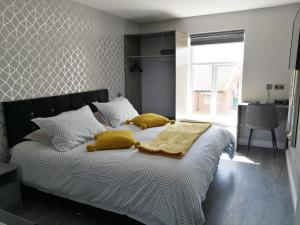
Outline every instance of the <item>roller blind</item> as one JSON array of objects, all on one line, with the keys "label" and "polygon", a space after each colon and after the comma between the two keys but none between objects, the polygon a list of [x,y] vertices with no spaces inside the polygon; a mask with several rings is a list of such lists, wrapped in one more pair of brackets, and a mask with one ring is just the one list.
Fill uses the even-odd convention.
[{"label": "roller blind", "polygon": [[240,42],[244,41],[244,35],[245,31],[243,30],[233,30],[231,31],[226,31],[218,32],[206,33],[192,34],[190,35],[191,45],[199,45],[210,44],[225,43]]}]

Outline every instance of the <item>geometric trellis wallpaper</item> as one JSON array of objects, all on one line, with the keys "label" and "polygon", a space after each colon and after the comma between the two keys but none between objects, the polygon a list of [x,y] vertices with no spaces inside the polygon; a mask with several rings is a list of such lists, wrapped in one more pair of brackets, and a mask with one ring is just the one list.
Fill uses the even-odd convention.
[{"label": "geometric trellis wallpaper", "polygon": [[[71,93],[108,87],[111,98],[116,97],[119,92],[124,94],[125,90],[123,34],[128,33],[138,33],[138,25],[95,9],[90,8],[69,0],[0,0],[0,102],[14,100]],[[6,142],[2,110],[0,105],[0,160],[6,157]]]}]

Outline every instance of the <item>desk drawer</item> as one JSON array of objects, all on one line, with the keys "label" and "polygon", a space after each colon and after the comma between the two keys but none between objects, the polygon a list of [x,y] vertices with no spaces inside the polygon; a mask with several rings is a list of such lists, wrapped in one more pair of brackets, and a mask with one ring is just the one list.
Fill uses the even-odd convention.
[{"label": "desk drawer", "polygon": [[10,210],[19,208],[20,204],[21,204],[20,185],[20,183],[18,182],[14,182],[10,183],[3,185],[0,186],[0,208]]}]

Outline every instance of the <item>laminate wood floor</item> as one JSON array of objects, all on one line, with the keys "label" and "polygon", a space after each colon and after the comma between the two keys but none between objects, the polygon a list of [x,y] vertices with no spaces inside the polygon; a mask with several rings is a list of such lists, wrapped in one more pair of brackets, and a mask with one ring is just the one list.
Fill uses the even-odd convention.
[{"label": "laminate wood floor", "polygon": [[[259,148],[252,148],[249,157],[245,156],[245,147],[239,147],[239,152],[233,161],[229,160],[226,156],[222,157],[219,167],[214,180],[211,184],[207,194],[207,197],[203,204],[204,213],[206,218],[206,225],[293,225],[293,209],[290,191],[285,155],[283,151],[278,154],[276,159],[273,159],[272,150]],[[141,224],[130,218],[63,199],[49,195],[27,188],[23,189],[23,209],[17,214],[41,225],[114,225],[118,224],[135,225]]]}]

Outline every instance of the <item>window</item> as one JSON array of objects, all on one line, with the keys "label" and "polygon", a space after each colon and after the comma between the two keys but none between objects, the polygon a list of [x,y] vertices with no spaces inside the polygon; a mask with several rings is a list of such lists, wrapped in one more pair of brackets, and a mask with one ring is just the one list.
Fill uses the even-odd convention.
[{"label": "window", "polygon": [[193,101],[192,102],[191,109],[193,119],[206,120],[221,123],[228,126],[236,126],[237,122],[237,108],[240,96],[244,47],[244,43],[242,41],[238,42],[218,43],[200,44],[191,46],[191,88]]}]

